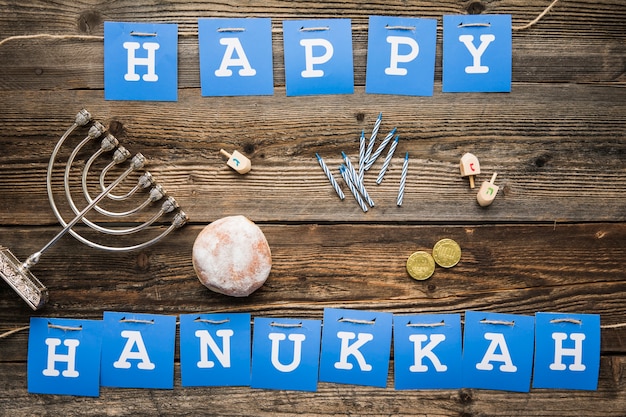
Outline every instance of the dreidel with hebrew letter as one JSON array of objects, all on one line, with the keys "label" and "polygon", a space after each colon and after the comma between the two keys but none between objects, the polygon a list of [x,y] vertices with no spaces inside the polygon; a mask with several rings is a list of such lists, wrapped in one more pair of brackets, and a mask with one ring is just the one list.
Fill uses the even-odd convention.
[{"label": "dreidel with hebrew letter", "polygon": [[237,151],[236,150],[231,154],[230,154],[222,148],[219,152],[223,155],[228,158],[227,165],[239,173],[244,174],[250,171],[251,167],[251,163],[249,159]]},{"label": "dreidel with hebrew letter", "polygon": [[495,198],[499,188],[498,186],[494,184],[497,174],[498,173],[494,173],[491,178],[490,182],[484,181],[482,184],[478,192],[477,196],[477,200],[480,206],[488,206],[492,203]]},{"label": "dreidel with hebrew letter", "polygon": [[476,156],[470,153],[466,153],[461,157],[460,166],[460,172],[462,177],[469,177],[470,188],[475,188],[474,180],[474,176],[480,174],[480,164]]}]

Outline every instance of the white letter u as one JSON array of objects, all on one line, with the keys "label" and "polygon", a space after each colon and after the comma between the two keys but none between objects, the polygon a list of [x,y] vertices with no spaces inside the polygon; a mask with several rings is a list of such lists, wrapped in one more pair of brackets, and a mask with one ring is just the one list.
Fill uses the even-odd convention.
[{"label": "white letter u", "polygon": [[306,336],[303,334],[289,334],[288,339],[294,342],[294,355],[292,362],[286,366],[279,362],[279,342],[286,339],[286,335],[283,333],[269,333],[268,337],[272,341],[271,350],[271,361],[273,366],[278,370],[286,373],[291,372],[297,368],[301,361],[302,342],[305,340]]}]

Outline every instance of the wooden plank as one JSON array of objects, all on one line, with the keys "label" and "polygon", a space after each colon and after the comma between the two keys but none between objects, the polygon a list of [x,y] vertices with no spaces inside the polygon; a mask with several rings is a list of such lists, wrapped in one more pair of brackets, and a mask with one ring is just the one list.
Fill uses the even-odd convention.
[{"label": "wooden plank", "polygon": [[[623,37],[609,40],[581,37],[575,33],[553,38],[545,33],[527,38],[515,35],[513,39],[513,70],[512,77],[514,82],[536,82],[623,83],[626,48]],[[53,89],[60,85],[73,89],[103,89],[103,41],[98,39],[74,40],[27,39],[13,41],[0,47],[0,67],[3,75],[0,79],[0,90]],[[197,37],[190,36],[179,39],[179,87],[184,88],[199,88],[199,65]],[[365,29],[354,29],[353,34],[353,46],[355,86],[365,86],[367,48],[367,33]],[[282,35],[275,34],[273,42],[274,86],[281,87],[285,86],[283,42]],[[441,82],[442,47],[440,38],[437,45],[435,80]],[[574,53],[560,56],[553,54],[564,44],[574,45]],[[78,55],[85,59],[74,59]]]},{"label": "wooden plank", "polygon": [[[262,8],[249,4],[196,4],[184,9],[159,5],[148,2],[138,4],[129,1],[89,5],[79,8],[67,0],[61,8],[42,2],[36,6],[20,7],[10,4],[0,4],[0,40],[13,36],[39,34],[103,36],[103,21],[137,21],[179,23],[179,84],[181,88],[199,88],[197,19],[203,17],[269,17],[273,19],[273,54],[275,86],[284,86],[282,19],[349,18],[353,20],[353,49],[356,86],[364,86],[367,49],[367,20],[370,15],[425,17],[438,19],[440,28],[443,14],[489,13],[512,14],[515,27],[521,25],[537,16],[547,5],[545,1],[518,1],[493,4],[474,2],[460,4],[453,2],[417,3],[412,7],[403,2],[389,2],[384,5],[347,2],[334,3],[332,9],[322,3],[306,3],[307,15],[303,15],[297,3],[271,2]],[[622,23],[626,17],[626,5],[618,1],[591,2],[587,0],[560,4],[538,24],[527,30],[513,32],[513,81],[518,82],[587,82],[621,83],[625,81],[623,69],[626,64],[626,44]],[[26,39],[12,41],[0,47],[0,89],[56,89],[60,87],[75,89],[103,89],[103,41],[99,39]],[[441,29],[438,38],[435,79],[441,81]],[[566,44],[568,53],[558,53]],[[46,19],[41,20],[39,13],[45,13]],[[143,10],[139,17],[135,10]]]},{"label": "wooden plank", "polygon": [[[0,124],[6,127],[0,135],[4,152],[0,155],[0,216],[2,224],[48,224],[56,221],[48,207],[44,174],[56,139],[70,124],[77,108],[84,106],[107,125],[131,151],[144,153],[149,159],[149,169],[177,199],[194,221],[207,222],[231,213],[234,208],[258,221],[414,221],[425,222],[560,221],[623,221],[625,216],[626,169],[623,164],[626,145],[622,135],[626,127],[626,89],[600,86],[530,84],[509,95],[440,95],[424,99],[365,95],[362,90],[352,95],[297,98],[284,96],[210,99],[200,97],[198,90],[182,90],[179,103],[105,102],[100,93],[80,91],[66,92],[4,93],[6,100],[0,104]],[[333,169],[341,163],[340,152],[345,151],[356,161],[360,129],[370,130],[379,111],[383,111],[383,133],[397,125],[401,138],[391,168],[380,186],[374,184],[382,159],[368,172],[365,182],[377,206],[364,215],[350,196],[344,201],[339,201],[313,156],[318,152]],[[475,193],[460,176],[458,166],[462,153],[472,151],[481,161],[484,174],[477,179],[480,183],[497,171],[501,191],[494,204],[485,210],[476,204]],[[242,177],[226,166],[218,149],[239,150],[251,159],[253,170]],[[403,154],[408,150],[412,158],[403,208],[395,207]],[[39,214],[35,217],[17,207],[37,206]],[[61,181],[62,165],[57,167],[56,184]],[[74,147],[70,145],[63,155],[64,159]],[[74,135],[75,144],[83,135]]]},{"label": "wooden plank", "polygon": [[[35,314],[4,283],[0,281],[0,332],[28,325],[29,316],[101,319],[104,310],[173,314],[243,310],[257,317],[296,317],[321,319],[324,307],[370,309],[400,314],[477,310],[529,315],[542,311],[600,314],[602,327],[600,383],[597,391],[532,390],[529,394],[479,390],[394,391],[391,371],[387,389],[321,383],[317,393],[226,388],[181,388],[177,348],[175,390],[134,390],[103,388],[98,399],[27,394],[26,360],[29,333],[21,331],[0,340],[0,415],[242,415],[381,415],[528,416],[549,415],[622,416],[626,407],[626,283],[623,270],[626,236],[626,139],[626,75],[626,4],[621,0],[578,0],[561,2],[532,29],[513,32],[513,86],[511,94],[445,94],[441,93],[442,43],[441,19],[444,14],[511,14],[514,26],[529,22],[550,3],[544,0],[407,2],[393,0],[378,2],[233,1],[229,2],[80,1],[0,0],[0,41],[15,34],[102,35],[104,20],[179,23],[179,101],[172,103],[104,101],[103,96],[103,39],[23,39],[0,44],[0,244],[10,247],[22,261],[61,230],[48,202],[45,184],[46,169],[53,146],[80,107],[87,107],[132,151],[146,154],[151,171],[190,216],[192,222],[157,245],[138,252],[114,254],[92,249],[66,236],[32,270],[50,288],[51,302]],[[275,95],[263,97],[200,97],[196,19],[203,17],[272,17]],[[427,17],[439,20],[434,94],[431,98],[364,94],[367,47],[367,20],[370,15]],[[285,97],[282,19],[352,18],[356,92],[349,96]],[[210,292],[198,282],[191,264],[191,247],[201,228],[216,218],[241,213],[258,223],[269,240],[274,262],[269,281],[251,297],[235,299]],[[376,206],[364,214],[350,196],[340,202],[316,163],[316,151],[335,170],[343,150],[355,159],[361,130],[370,130],[379,111],[384,113],[382,132],[396,126],[401,137],[391,168],[380,186],[373,184],[381,161],[365,177]],[[405,271],[406,258],[415,250],[428,250],[443,237],[456,239],[464,250],[460,264],[450,269],[437,268],[431,280],[414,282]],[[497,172],[501,191],[491,207],[481,209],[457,166],[464,151],[478,155],[483,169],[479,183]],[[227,168],[218,149],[239,150],[252,160],[253,171],[242,177]],[[411,154],[411,166],[403,208],[394,206],[402,160],[405,151]],[[53,181],[55,193],[62,189],[62,170],[58,167]],[[71,216],[62,194],[57,196],[64,217]],[[80,192],[77,171],[72,171],[70,186]],[[76,158],[78,170],[92,150]],[[161,222],[146,232],[157,233],[165,227]],[[76,135],[66,150],[83,138]],[[103,243],[120,243],[115,237]]]},{"label": "wooden plank", "polygon": [[[176,314],[216,311],[248,311],[260,316],[322,318],[323,307],[340,307],[386,311],[398,314],[459,312],[473,310],[532,315],[538,311],[578,312],[600,314],[604,325],[623,324],[626,313],[626,283],[623,277],[622,262],[626,257],[626,225],[621,223],[545,226],[504,226],[314,225],[260,225],[269,242],[273,260],[272,272],[265,285],[248,298],[233,298],[210,292],[199,283],[191,265],[191,247],[202,226],[189,225],[158,245],[139,253],[111,254],[84,247],[70,238],[64,239],[42,259],[32,270],[50,289],[50,304],[34,315],[100,318],[103,311],[131,311]],[[431,279],[421,282],[411,279],[405,269],[407,257],[416,250],[431,251],[435,242],[445,236],[456,240],[464,250],[461,262],[452,269],[438,268]],[[47,229],[28,229],[14,230],[0,229],[3,243],[22,260],[43,245]],[[0,322],[11,328],[28,325],[23,319],[31,311],[4,283],[0,288]],[[603,351],[626,353],[626,327],[603,330]],[[18,344],[2,349],[10,360],[25,360],[26,333],[12,337]]]},{"label": "wooden plank", "polygon": [[98,398],[72,397],[26,394],[26,368],[24,364],[0,363],[0,412],[17,417],[46,414],[61,414],[65,416],[128,415],[195,415],[200,412],[218,416],[275,416],[290,415],[315,416],[345,414],[368,416],[392,415],[397,416],[481,416],[532,416],[539,415],[562,416],[583,415],[591,417],[621,417],[626,406],[626,360],[622,357],[601,357],[598,391],[570,391],[534,389],[529,393],[514,393],[473,389],[421,391],[394,391],[391,373],[386,389],[326,383],[320,383],[316,393],[305,392],[261,390],[244,387],[180,387],[180,366],[175,367],[176,380],[174,390],[149,390],[102,388]]}]

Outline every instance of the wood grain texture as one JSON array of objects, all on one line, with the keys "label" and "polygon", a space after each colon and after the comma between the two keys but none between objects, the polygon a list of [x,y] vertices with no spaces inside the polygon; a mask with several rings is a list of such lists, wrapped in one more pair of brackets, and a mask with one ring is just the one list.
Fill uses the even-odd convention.
[{"label": "wood grain texture", "polygon": [[[65,236],[32,270],[50,289],[50,304],[34,313],[0,281],[0,333],[27,325],[30,317],[101,318],[104,311],[129,311],[177,315],[206,312],[249,312],[256,317],[296,317],[321,319],[325,307],[369,309],[394,313],[461,313],[472,310],[531,315],[540,310],[601,315],[601,362],[598,391],[531,390],[530,394],[483,390],[395,391],[390,367],[387,389],[320,383],[316,393],[228,388],[181,388],[177,345],[174,390],[101,389],[99,398],[28,394],[26,374],[28,331],[20,331],[0,340],[0,415],[177,415],[280,416],[284,415],[451,416],[623,416],[626,409],[626,326],[626,296],[626,30],[626,3],[620,0],[564,0],[530,30],[513,31],[513,86],[509,94],[445,94],[441,92],[443,14],[511,14],[514,27],[529,22],[550,3],[544,0],[466,1],[286,1],[176,2],[145,0],[105,2],[90,0],[0,0],[0,41],[11,36],[37,34],[102,36],[104,21],[166,22],[179,24],[179,100],[170,103],[105,101],[103,91],[103,43],[101,39],[14,39],[0,45],[0,244],[8,247],[22,260],[47,243],[61,228],[50,207],[44,181],[51,151],[79,109],[87,108],[132,152],[147,155],[149,170],[190,216],[190,223],[164,241],[145,250],[123,254],[98,251]],[[196,20],[203,17],[270,17],[272,26],[275,95],[260,97],[201,97]],[[370,14],[438,19],[435,89],[432,97],[371,95],[364,92],[367,51],[367,21]],[[355,76],[355,94],[335,96],[285,97],[282,19],[350,18],[352,22]],[[236,299],[213,293],[199,283],[191,265],[191,247],[202,227],[220,217],[243,214],[260,225],[272,250],[273,266],[267,283],[250,297]],[[343,150],[356,161],[360,131],[369,131],[382,110],[382,133],[396,126],[401,139],[383,184],[375,185],[380,160],[364,178],[376,206],[364,214],[350,195],[339,201],[316,161],[318,152],[335,171]],[[460,264],[451,269],[437,268],[431,280],[413,281],[404,269],[407,257],[416,250],[430,251],[437,239],[454,238],[464,250]],[[499,193],[493,205],[482,209],[459,172],[459,158],[467,151],[479,156],[483,173],[477,179],[479,184],[498,172]],[[72,216],[63,196],[63,165],[71,149],[85,136],[82,129],[70,138],[54,166],[53,189],[64,220]],[[226,166],[220,148],[242,151],[252,162],[252,171],[242,177]],[[411,161],[403,207],[395,206],[403,154],[408,151]],[[96,142],[78,156],[69,184],[73,190],[80,184],[76,177]],[[95,237],[103,244],[118,244],[120,239]],[[160,222],[145,233],[159,233],[166,225]],[[89,176],[92,191],[98,176]],[[90,236],[84,225],[75,230]],[[86,204],[74,193],[78,205]]]},{"label": "wood grain texture", "polygon": [[[125,21],[177,23],[179,27],[179,84],[181,88],[199,87],[199,66],[197,40],[197,19],[204,17],[268,17],[272,19],[273,35],[274,76],[276,86],[284,86],[282,20],[337,17],[352,19],[355,85],[364,86],[367,50],[367,20],[370,15],[420,17],[437,19],[440,29],[443,14],[476,13],[513,14],[513,25],[520,26],[532,20],[547,6],[545,1],[526,2],[519,0],[504,2],[403,2],[399,1],[370,3],[350,2],[247,2],[230,4],[197,2],[178,7],[168,2],[138,2],[130,7],[125,1],[93,5],[64,1],[60,7],[41,0],[36,6],[11,7],[11,12],[0,17],[0,37],[44,33],[68,35],[103,35],[103,21]],[[513,80],[519,82],[594,82],[623,83],[626,48],[623,22],[626,17],[626,5],[617,0],[597,1],[586,0],[557,5],[550,15],[530,30],[513,32]],[[1,89],[49,89],[58,86],[80,89],[101,89],[103,85],[103,42],[99,40],[71,40],[17,40],[0,50],[0,69],[4,75],[0,83]],[[438,36],[436,79],[441,79],[441,29]],[[569,53],[555,53],[564,49],[565,44]],[[38,19],[43,14],[47,19]]]},{"label": "wood grain texture", "polygon": [[[31,394],[25,398],[25,368],[24,364],[0,363],[0,370],[5,381],[0,392],[0,403],[12,403],[11,415],[51,415],[62,413],[67,416],[132,415],[167,415],[190,416],[205,414],[220,416],[246,415],[265,416],[320,416],[341,414],[367,416],[481,416],[524,417],[530,415],[610,417],[621,417],[626,403],[624,380],[626,365],[623,357],[602,358],[598,391],[569,392],[556,399],[554,390],[534,390],[530,393],[511,393],[481,390],[395,391],[391,389],[374,389],[351,385],[320,383],[316,393],[285,391],[255,390],[243,387],[182,388],[178,386],[173,390],[146,390],[102,388],[99,398],[74,398],[58,396]],[[178,385],[180,369],[176,366],[175,372]]]},{"label": "wood grain texture", "polygon": [[[44,181],[49,155],[57,139],[71,123],[78,108],[86,107],[109,127],[129,150],[146,154],[151,170],[185,207],[193,221],[208,222],[233,212],[233,202],[254,221],[383,221],[477,222],[508,221],[623,221],[625,216],[626,169],[623,163],[626,153],[626,111],[626,89],[605,86],[520,84],[511,95],[470,94],[466,95],[439,94],[429,98],[365,95],[362,90],[348,96],[286,97],[278,91],[272,97],[201,98],[198,90],[181,90],[179,103],[104,102],[100,93],[80,91],[68,93],[60,106],[57,92],[6,92],[7,100],[0,104],[0,123],[6,127],[0,135],[0,142],[6,151],[0,156],[1,194],[14,193],[21,203],[41,208],[42,215],[34,218],[27,212],[11,210],[11,200],[0,201],[0,215],[5,223],[55,222],[49,209]],[[365,215],[352,200],[339,201],[316,161],[315,152],[323,156],[334,171],[341,162],[341,150],[357,160],[359,131],[371,128],[380,110],[384,109],[382,129],[397,127],[401,138],[392,165],[381,186],[375,184],[382,159],[370,170],[364,180],[377,206]],[[475,195],[459,173],[459,158],[468,150],[479,156],[484,174],[476,179],[481,183],[497,171],[501,197],[486,210],[475,204]],[[225,165],[218,149],[239,149],[251,159],[253,168],[247,176],[240,176]],[[403,208],[395,206],[403,154],[407,151],[411,154],[410,171]],[[55,177],[60,182],[71,144],[60,158]],[[83,138],[84,133],[74,135],[74,143]],[[24,119],[27,112],[38,116]]]}]

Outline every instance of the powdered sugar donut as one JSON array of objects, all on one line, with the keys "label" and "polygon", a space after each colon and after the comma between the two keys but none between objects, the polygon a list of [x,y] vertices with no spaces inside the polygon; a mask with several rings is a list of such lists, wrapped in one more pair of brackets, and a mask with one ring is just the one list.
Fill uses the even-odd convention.
[{"label": "powdered sugar donut", "polygon": [[201,283],[213,291],[230,296],[241,297],[247,296],[262,286],[269,275],[271,267],[271,252],[265,236],[258,226],[244,216],[239,215],[221,218],[207,225],[200,233],[196,239],[193,246],[192,260],[195,271]]}]

